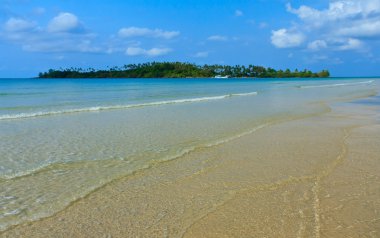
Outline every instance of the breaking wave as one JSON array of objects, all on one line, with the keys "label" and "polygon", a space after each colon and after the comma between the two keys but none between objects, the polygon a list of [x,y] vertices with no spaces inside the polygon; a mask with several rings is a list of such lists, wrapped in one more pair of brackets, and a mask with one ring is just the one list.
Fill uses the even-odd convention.
[{"label": "breaking wave", "polygon": [[256,92],[250,92],[246,93],[241,93],[231,94],[216,96],[204,97],[184,99],[169,100],[163,101],[151,102],[135,104],[104,106],[89,107],[83,108],[52,111],[35,112],[31,113],[8,114],[0,116],[0,120],[4,120],[21,119],[48,116],[64,114],[86,112],[96,112],[108,110],[126,109],[133,108],[141,107],[156,106],[172,104],[190,103],[208,101],[220,100],[229,98],[233,97],[246,96],[253,96],[259,94]]},{"label": "breaking wave", "polygon": [[365,84],[371,84],[375,81],[373,80],[368,80],[370,81],[366,81],[351,83],[340,83],[334,84],[316,85],[307,85],[299,86],[297,87],[303,89],[314,88],[318,88],[333,87],[350,86],[360,85]]}]

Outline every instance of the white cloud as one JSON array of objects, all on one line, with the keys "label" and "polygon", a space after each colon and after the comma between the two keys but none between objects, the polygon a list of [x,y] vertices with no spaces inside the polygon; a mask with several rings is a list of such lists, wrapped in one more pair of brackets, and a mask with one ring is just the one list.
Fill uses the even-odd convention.
[{"label": "white cloud", "polygon": [[161,47],[145,49],[140,46],[141,43],[133,39],[125,39],[119,36],[129,37],[134,36],[147,36],[159,38],[170,39],[179,35],[179,32],[171,31],[165,31],[158,29],[152,30],[145,28],[123,28],[117,36],[112,36],[107,40],[102,42],[98,39],[97,35],[85,30],[83,23],[74,14],[65,12],[59,14],[50,20],[46,26],[41,26],[36,22],[18,18],[10,18],[2,24],[0,21],[0,40],[6,40],[18,46],[25,51],[51,53],[62,55],[62,53],[72,52],[89,53],[124,53],[128,55],[135,56],[140,55],[152,57],[168,54],[173,49]]},{"label": "white cloud", "polygon": [[194,56],[194,57],[199,58],[204,58],[208,57],[209,53],[210,52],[204,51],[202,52],[197,52]]},{"label": "white cloud", "polygon": [[94,45],[96,35],[86,33],[83,31],[78,34],[60,34],[62,33],[75,32],[79,33],[79,30],[82,29],[82,25],[74,15],[69,13],[61,13],[50,21],[48,27],[41,27],[35,22],[17,18],[10,18],[5,23],[3,29],[0,33],[0,37],[13,43],[20,46],[23,50],[33,52],[44,52],[48,53],[65,52],[81,52],[92,53],[105,51],[102,47]]},{"label": "white cloud", "polygon": [[357,39],[349,38],[348,40],[338,47],[338,50],[360,50],[364,48],[363,42]]},{"label": "white cloud", "polygon": [[323,28],[334,35],[353,37],[361,37],[380,36],[380,0],[340,0],[331,2],[330,2],[329,7],[323,10],[319,10],[303,5],[298,8],[299,9],[292,8],[289,3],[287,6],[288,11],[296,15],[307,24],[308,27]]},{"label": "white cloud", "polygon": [[19,32],[33,30],[37,25],[35,22],[29,21],[23,19],[17,18],[11,18],[4,24],[4,28],[6,31],[13,32]]},{"label": "white cloud", "polygon": [[139,27],[130,27],[128,28],[123,28],[119,30],[118,34],[119,36],[124,38],[133,37],[149,37],[158,38],[171,39],[181,34],[180,33],[179,31],[165,31],[161,29],[137,28]]},{"label": "white cloud", "polygon": [[274,46],[278,48],[291,48],[300,46],[304,41],[305,39],[305,35],[300,32],[298,32],[286,29],[283,28],[278,30],[272,31],[271,41]]},{"label": "white cloud", "polygon": [[369,37],[380,36],[380,17],[379,19],[367,20],[357,21],[353,22],[350,26],[345,26],[338,29],[337,28],[336,34],[341,36],[358,37]]},{"label": "white cloud", "polygon": [[207,40],[212,41],[227,41],[228,39],[228,37],[220,35],[212,35],[213,36],[209,36],[207,39]]},{"label": "white cloud", "polygon": [[310,42],[307,47],[309,50],[316,51],[326,48],[327,48],[327,44],[326,41],[322,40],[317,40]]},{"label": "white cloud", "polygon": [[330,0],[328,7],[323,9],[317,9],[306,5],[302,5],[297,8],[293,8],[290,4],[287,4],[287,11],[294,14],[302,21],[292,25],[300,32],[307,33],[310,38],[319,37],[307,45],[309,50],[317,50],[327,47],[338,50],[356,50],[365,48],[365,44],[372,38],[376,39],[380,38],[380,0]]},{"label": "white cloud", "polygon": [[93,53],[100,53],[104,51],[101,47],[94,46],[93,41],[89,39],[85,38],[65,38],[61,39],[57,38],[52,39],[47,40],[42,40],[40,39],[27,41],[22,43],[22,49],[26,51],[35,52],[55,53],[70,52]]},{"label": "white cloud", "polygon": [[126,51],[126,54],[130,56],[148,56],[152,57],[164,55],[172,51],[172,49],[168,48],[155,48],[149,49],[149,50],[138,47],[128,47]]},{"label": "white cloud", "polygon": [[235,15],[236,17],[240,17],[244,15],[244,13],[240,10],[235,10]]},{"label": "white cloud", "polygon": [[342,19],[351,19],[355,21],[355,19],[366,18],[370,17],[376,14],[380,13],[380,0],[339,0],[330,2],[328,8],[324,10],[319,10],[303,5],[296,9],[292,8],[290,4],[287,4],[287,10],[292,13],[296,14],[299,18],[305,21],[312,22],[319,25],[327,22],[336,21]]},{"label": "white cloud", "polygon": [[50,32],[69,32],[67,33],[83,32],[83,27],[78,18],[78,17],[71,13],[61,13],[57,16],[52,19],[49,23],[47,29]]},{"label": "white cloud", "polygon": [[[297,15],[301,20],[312,22],[316,24],[321,24],[321,22],[320,21],[316,22],[315,20],[320,20],[321,16],[321,15],[320,11],[317,10],[307,6],[302,5],[299,9],[293,9],[290,3],[288,3],[287,6],[287,11]],[[326,19],[322,19],[323,21]]]}]

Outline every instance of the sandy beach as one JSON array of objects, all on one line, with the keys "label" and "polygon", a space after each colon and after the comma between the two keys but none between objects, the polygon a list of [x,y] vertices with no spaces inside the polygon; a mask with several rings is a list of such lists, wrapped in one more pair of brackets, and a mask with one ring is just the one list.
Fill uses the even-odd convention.
[{"label": "sandy beach", "polygon": [[36,221],[12,227],[1,234],[2,237],[378,237],[380,233],[380,163],[380,128],[378,107],[352,103],[340,103],[329,107],[325,112],[275,123],[259,129],[252,133],[215,146],[198,149],[175,160],[165,162],[112,182],[79,200],[55,215]]},{"label": "sandy beach", "polygon": [[380,238],[380,0],[268,1],[180,1],[176,0],[112,1],[62,1],[0,0],[0,177],[0,238],[289,238]]}]

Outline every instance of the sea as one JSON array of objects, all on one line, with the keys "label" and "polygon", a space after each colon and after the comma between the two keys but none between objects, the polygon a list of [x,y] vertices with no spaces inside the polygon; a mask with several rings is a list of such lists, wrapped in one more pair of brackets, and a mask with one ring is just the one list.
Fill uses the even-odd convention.
[{"label": "sea", "polygon": [[0,79],[0,231],[16,225],[50,216],[64,209],[94,191],[118,179],[130,176],[171,160],[179,160],[185,155],[199,149],[206,148],[225,143],[274,124],[329,112],[329,104],[353,101],[369,105],[380,105],[379,89],[380,80],[376,78],[279,79],[213,79]]}]

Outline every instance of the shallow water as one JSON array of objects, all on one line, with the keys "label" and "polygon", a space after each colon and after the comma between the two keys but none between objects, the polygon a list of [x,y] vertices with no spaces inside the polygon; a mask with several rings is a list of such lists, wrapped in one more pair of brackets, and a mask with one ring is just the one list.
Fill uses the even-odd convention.
[{"label": "shallow water", "polygon": [[203,147],[213,146],[228,141],[279,121],[324,112],[328,109],[323,103],[372,96],[378,92],[378,80],[366,79],[332,79],[264,80],[167,79],[133,80],[129,79],[69,80],[5,79],[0,81],[0,210],[0,229],[4,229],[12,225],[51,215],[64,208],[70,203],[115,179],[152,167],[161,162],[178,158],[187,153]]}]

